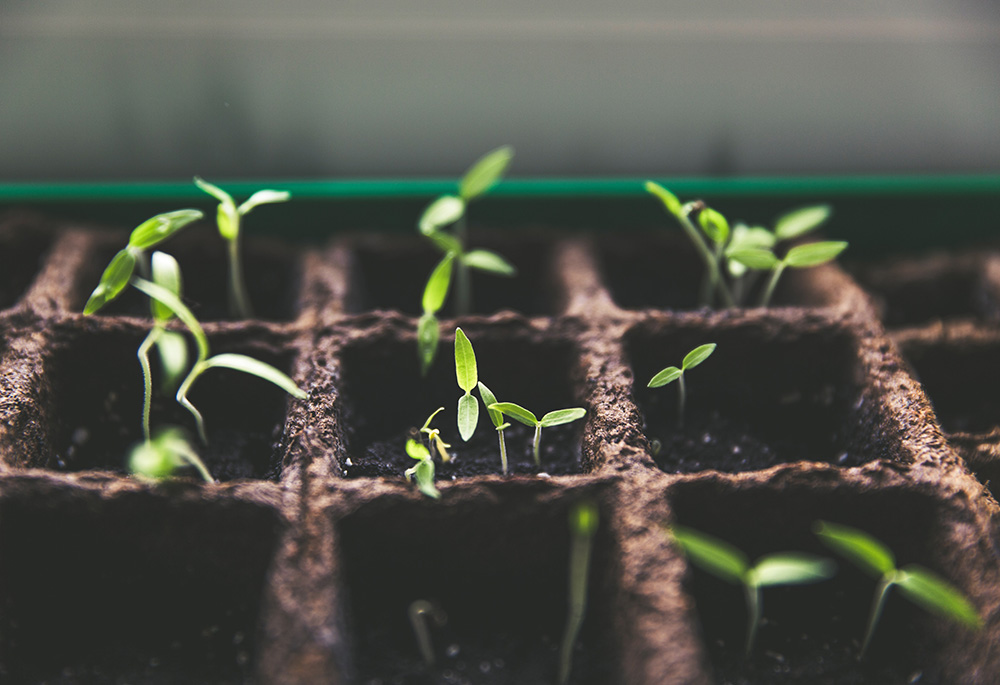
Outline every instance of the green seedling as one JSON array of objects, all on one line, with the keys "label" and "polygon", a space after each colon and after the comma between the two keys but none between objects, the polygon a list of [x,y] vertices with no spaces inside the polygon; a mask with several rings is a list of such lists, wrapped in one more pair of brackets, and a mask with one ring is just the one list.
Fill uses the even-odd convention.
[{"label": "green seedling", "polygon": [[566,685],[570,676],[573,650],[583,622],[586,609],[588,578],[593,539],[599,523],[599,512],[596,504],[588,501],[574,505],[569,514],[569,523],[571,538],[568,591],[568,613],[566,626],[560,651],[560,662],[557,682],[561,685]]},{"label": "green seedling", "polygon": [[[513,155],[512,148],[505,146],[489,152],[474,164],[460,180],[458,195],[445,195],[436,199],[425,209],[418,222],[418,230],[443,252],[443,257],[429,278],[423,297],[423,314],[420,321],[418,338],[419,346],[418,352],[424,373],[433,361],[438,341],[436,315],[444,303],[450,284],[452,271],[456,270],[456,293],[455,313],[460,316],[468,314],[472,307],[471,268],[507,277],[515,275],[516,269],[501,256],[488,250],[468,250],[467,245],[466,213],[469,203],[488,192],[502,177]],[[455,228],[452,233],[445,229],[453,224]]]},{"label": "green seedling", "polygon": [[418,461],[415,465],[405,471],[404,475],[408,481],[415,479],[419,490],[425,495],[434,499],[440,499],[440,492],[434,485],[435,473],[435,466],[429,450],[424,444],[412,439],[407,439],[406,448],[407,455]]},{"label": "green seedling", "polygon": [[533,441],[533,455],[536,467],[540,468],[540,441],[542,428],[551,427],[566,424],[582,418],[586,415],[586,410],[582,408],[571,408],[558,410],[547,413],[539,420],[532,412],[514,403],[506,402],[490,404],[487,408],[497,411],[523,424],[535,429]]},{"label": "green seedling", "polygon": [[193,183],[220,202],[217,211],[217,225],[219,233],[227,241],[229,268],[229,302],[232,314],[240,318],[252,318],[252,309],[245,283],[241,253],[241,219],[258,205],[282,202],[290,200],[290,193],[285,191],[263,190],[255,192],[244,202],[237,206],[232,196],[220,188],[196,176]]},{"label": "green seedling", "polygon": [[468,441],[473,435],[478,424],[479,414],[479,406],[478,402],[471,392],[478,385],[478,374],[475,354],[470,341],[461,328],[456,328],[455,335],[455,353],[456,375],[459,387],[464,391],[464,395],[459,398],[457,413],[457,426],[463,441]]},{"label": "green seedling", "polygon": [[651,388],[658,388],[675,381],[678,381],[678,425],[682,427],[685,409],[686,397],[685,372],[705,361],[715,351],[717,344],[708,342],[692,350],[684,358],[680,368],[673,366],[665,368],[652,377],[647,386]]},{"label": "green seedling", "polygon": [[131,451],[128,461],[130,472],[141,478],[157,481],[172,477],[180,467],[193,466],[205,481],[211,483],[215,482],[208,470],[186,438],[183,431],[175,427],[161,429],[152,439],[148,438],[134,447]]},{"label": "green seedling", "polygon": [[146,250],[158,245],[189,224],[202,218],[203,214],[199,210],[185,209],[157,215],[145,221],[131,232],[127,246],[116,254],[104,271],[98,284],[85,305],[83,312],[86,315],[94,314],[107,304],[117,298],[129,283],[136,269],[145,277],[150,277],[150,269],[145,257]]},{"label": "green seedling", "polygon": [[508,472],[508,463],[505,442],[504,430],[512,425],[508,422],[505,422],[502,413],[489,407],[497,403],[497,399],[490,389],[479,381],[478,386],[483,403],[487,408],[487,412],[497,431],[499,442],[499,446],[502,470],[502,474],[506,476]]},{"label": "green seedling", "polygon": [[766,587],[815,583],[832,577],[835,571],[835,564],[830,560],[803,553],[791,552],[776,553],[762,556],[752,567],[742,552],[727,543],[701,532],[682,526],[668,527],[668,532],[684,553],[694,564],[724,581],[743,586],[746,599],[748,619],[745,655],[749,656],[752,650],[758,625],[762,615],[762,588]]},{"label": "green seedling", "polygon": [[826,545],[878,580],[859,657],[863,658],[868,648],[887,599],[889,590],[896,585],[907,598],[925,609],[975,629],[981,628],[981,618],[966,597],[957,589],[924,567],[912,563],[898,570],[893,554],[884,544],[861,530],[819,520],[813,528],[820,540]]},{"label": "green seedling", "polygon": [[435,449],[438,453],[443,463],[447,463],[451,460],[451,456],[447,450],[452,446],[446,442],[441,438],[439,429],[429,427],[431,423],[437,414],[444,410],[444,407],[438,407],[426,420],[424,424],[418,432],[428,435],[428,449]]},{"label": "green seedling", "polygon": [[409,619],[420,651],[425,663],[429,667],[435,665],[435,656],[432,646],[429,627],[427,623],[428,616],[438,628],[443,627],[447,622],[447,615],[436,603],[425,600],[416,600],[410,604],[408,611]]},{"label": "green seedling", "polygon": [[731,259],[741,263],[750,269],[770,272],[771,276],[759,302],[759,306],[767,307],[780,278],[786,268],[807,268],[817,266],[834,260],[849,244],[841,241],[824,241],[798,245],[788,250],[784,257],[779,259],[772,250],[761,248],[747,248],[734,251],[729,255]]},{"label": "green seedling", "polygon": [[178,389],[176,395],[176,400],[191,413],[195,420],[199,437],[203,443],[208,443],[202,415],[187,397],[196,380],[211,368],[227,368],[249,374],[270,382],[298,399],[305,399],[308,395],[296,385],[292,379],[271,365],[243,354],[226,353],[210,356],[210,352],[208,340],[201,325],[193,314],[173,292],[166,288],[140,278],[134,278],[132,282],[135,287],[167,308],[186,326],[195,340],[197,351],[197,359]]}]

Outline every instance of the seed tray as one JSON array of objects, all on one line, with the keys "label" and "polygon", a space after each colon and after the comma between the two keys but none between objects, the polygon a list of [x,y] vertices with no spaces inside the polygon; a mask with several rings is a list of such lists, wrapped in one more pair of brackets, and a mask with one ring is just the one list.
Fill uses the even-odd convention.
[{"label": "seed tray", "polygon": [[[168,245],[183,267],[213,350],[251,353],[287,371],[310,396],[299,402],[261,383],[219,371],[199,382],[194,400],[205,410],[210,442],[202,455],[220,482],[208,486],[185,478],[152,486],[125,475],[122,455],[140,436],[141,375],[133,353],[149,326],[142,298],[127,296],[106,313],[85,318],[79,311],[123,234],[15,213],[0,223],[0,252],[10,265],[0,281],[0,681],[23,683],[553,683],[567,605],[568,509],[586,498],[600,507],[586,618],[574,659],[573,683],[994,683],[1000,679],[1000,565],[997,554],[998,506],[987,488],[997,431],[992,404],[975,401],[968,425],[956,423],[968,385],[988,386],[1000,342],[981,292],[921,320],[897,314],[877,266],[852,276],[832,264],[788,275],[773,309],[693,310],[698,271],[682,240],[637,234],[624,241],[571,233],[483,233],[479,244],[494,245],[523,270],[524,284],[479,283],[477,314],[443,321],[440,357],[423,380],[416,359],[416,303],[434,255],[408,235],[341,236],[314,247],[250,239],[246,244],[252,296],[261,316],[244,322],[226,320],[211,227],[190,227]],[[982,632],[967,632],[892,597],[867,659],[855,659],[874,582],[845,564],[830,584],[767,590],[758,646],[748,661],[742,658],[743,605],[738,591],[692,568],[662,532],[664,523],[687,524],[731,541],[752,556],[788,549],[822,552],[810,528],[819,518],[862,527],[892,546],[900,564],[918,562],[946,577],[970,597],[986,623]],[[587,407],[587,419],[544,434],[543,473],[534,467],[526,432],[510,432],[512,476],[501,477],[492,430],[463,445],[450,419],[437,422],[458,458],[438,471],[441,501],[428,500],[403,479],[403,440],[435,407],[453,408],[459,395],[449,351],[459,324],[475,344],[481,378],[498,395],[542,412],[569,406]],[[685,425],[678,431],[673,389],[648,390],[645,380],[701,342],[719,343],[712,361],[692,372]],[[439,664],[425,671],[408,628],[405,608],[416,598],[438,599],[450,616],[434,636]],[[990,294],[991,259],[940,256],[942,274],[971,269]],[[187,420],[165,399],[153,407],[154,424]],[[667,267],[648,258],[654,249],[680,256]]]}]

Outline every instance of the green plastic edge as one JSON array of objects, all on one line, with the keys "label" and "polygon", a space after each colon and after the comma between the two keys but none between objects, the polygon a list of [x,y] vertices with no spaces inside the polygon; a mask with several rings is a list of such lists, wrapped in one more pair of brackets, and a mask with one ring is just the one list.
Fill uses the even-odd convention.
[{"label": "green plastic edge", "polygon": [[[530,198],[636,197],[647,195],[642,186],[648,180],[655,180],[679,195],[749,197],[802,195],[807,196],[883,196],[1000,194],[1000,174],[958,174],[954,175],[888,175],[712,178],[705,177],[559,178],[507,179],[490,191],[494,196]],[[145,182],[46,182],[0,183],[0,202],[101,202],[154,200],[205,201],[205,195],[191,181]],[[265,180],[211,180],[236,196],[249,194],[264,187],[290,191],[295,199],[327,199],[418,198],[456,192],[457,180],[445,179]]]}]

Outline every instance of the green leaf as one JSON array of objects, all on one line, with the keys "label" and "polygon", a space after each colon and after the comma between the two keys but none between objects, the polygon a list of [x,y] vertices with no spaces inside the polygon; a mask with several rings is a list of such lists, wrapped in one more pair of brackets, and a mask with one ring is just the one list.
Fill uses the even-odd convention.
[{"label": "green leaf", "polygon": [[596,503],[589,501],[583,501],[572,507],[570,511],[570,526],[571,530],[574,534],[588,537],[592,537],[596,531],[599,524],[599,511]]},{"label": "green leaf", "polygon": [[566,424],[583,418],[586,414],[585,408],[569,408],[549,412],[544,415],[539,422],[543,428]]},{"label": "green leaf", "polygon": [[427,459],[431,459],[431,455],[428,449],[424,444],[413,439],[408,439],[406,443],[405,448],[407,455],[416,460]]},{"label": "green leaf", "polygon": [[255,376],[272,383],[298,399],[304,399],[308,397],[307,393],[299,388],[290,377],[267,363],[242,354],[225,353],[214,356],[205,361],[203,365],[204,369],[219,367],[240,371]]},{"label": "green leaf", "polygon": [[777,267],[780,263],[778,259],[770,250],[759,248],[745,248],[731,251],[727,253],[728,258],[755,270],[761,270],[765,271],[772,270]]},{"label": "green leaf", "polygon": [[477,386],[478,380],[477,365],[474,351],[471,343],[462,328],[456,328],[455,335],[455,353],[456,375],[459,387],[468,394]]},{"label": "green leaf", "polygon": [[292,194],[286,191],[262,190],[254,193],[243,203],[238,208],[238,212],[241,216],[245,215],[259,205],[266,204],[285,202],[289,200]]},{"label": "green leaf", "polygon": [[426,312],[419,319],[417,332],[418,354],[421,364],[422,375],[426,375],[435,358],[440,335],[439,323],[435,316],[430,312]]},{"label": "green leaf", "polygon": [[459,195],[467,201],[483,194],[499,181],[505,172],[513,156],[513,149],[509,146],[503,146],[488,153],[473,164],[460,181],[459,190]]},{"label": "green leaf", "polygon": [[734,583],[742,583],[749,567],[745,555],[734,547],[714,537],[683,526],[672,526],[668,531],[687,557],[695,564],[723,580]]},{"label": "green leaf", "polygon": [[235,205],[236,204],[223,202],[218,205],[216,218],[218,231],[221,237],[228,241],[232,241],[238,238],[240,227],[240,215]]},{"label": "green leaf", "polygon": [[495,253],[485,250],[473,250],[466,253],[461,257],[461,261],[468,266],[483,271],[505,276],[512,276],[516,275],[516,268],[499,255]]},{"label": "green leaf", "polygon": [[82,312],[86,315],[90,315],[100,310],[103,306],[117,297],[126,286],[133,274],[136,262],[135,253],[127,248],[118,252],[108,265],[103,273],[99,283],[89,298]]},{"label": "green leaf", "polygon": [[679,218],[686,215],[679,200],[674,194],[662,186],[652,181],[645,182],[645,190],[660,199],[669,213]]},{"label": "green leaf", "polygon": [[195,176],[193,180],[196,185],[202,190],[210,195],[221,203],[227,203],[235,205],[235,202],[232,196],[218,186],[203,180],[200,176]]},{"label": "green leaf", "polygon": [[418,222],[418,226],[421,233],[429,236],[443,227],[451,224],[461,218],[465,210],[465,201],[455,196],[446,195],[438,198],[425,209]]},{"label": "green leaf", "polygon": [[748,249],[752,248],[767,249],[773,248],[776,243],[775,235],[763,227],[748,227],[743,224],[737,224],[733,229],[731,240],[725,252],[728,257],[736,249]]},{"label": "green leaf", "polygon": [[502,402],[491,405],[487,405],[489,409],[493,409],[528,426],[533,427],[537,426],[539,422],[533,413],[522,407],[514,403],[508,402]]},{"label": "green leaf", "polygon": [[464,441],[468,441],[474,434],[478,424],[479,414],[479,404],[477,399],[469,393],[459,397],[457,415],[457,424],[460,435]]},{"label": "green leaf", "polygon": [[788,240],[800,237],[816,229],[830,217],[831,209],[827,204],[802,208],[786,213],[778,219],[775,225],[774,234],[778,240]]},{"label": "green leaf", "polygon": [[164,375],[164,386],[175,390],[188,368],[188,350],[187,343],[183,335],[174,331],[164,331],[155,342]]},{"label": "green leaf", "polygon": [[862,569],[876,577],[880,577],[895,570],[895,560],[891,551],[877,539],[858,529],[817,520],[814,531],[822,543],[843,556]]},{"label": "green leaf", "polygon": [[833,260],[848,246],[848,242],[834,241],[824,241],[805,244],[791,248],[783,261],[789,266],[796,268],[804,268],[816,266]]},{"label": "green leaf", "polygon": [[169,478],[180,465],[173,453],[154,441],[145,441],[133,447],[129,456],[128,463],[130,472],[138,476],[158,480]]},{"label": "green leaf", "polygon": [[647,387],[654,388],[661,387],[675,381],[683,375],[683,371],[677,367],[673,366],[664,369],[657,373],[649,382]]},{"label": "green leaf", "polygon": [[[151,257],[151,269],[153,282],[161,286],[180,298],[182,285],[180,267],[176,260],[171,255],[156,250]],[[151,309],[154,319],[164,323],[173,318],[173,311],[156,300],[151,299]]]},{"label": "green leaf", "polygon": [[138,250],[145,250],[158,244],[191,223],[200,219],[204,216],[201,211],[190,209],[184,209],[160,214],[149,219],[138,226],[130,235],[128,247]]},{"label": "green leaf", "polygon": [[684,358],[682,362],[682,369],[686,371],[699,365],[712,355],[717,346],[715,343],[708,343],[700,346],[690,351]]},{"label": "green leaf", "polygon": [[912,565],[903,568],[895,582],[907,596],[928,610],[953,619],[973,628],[980,628],[982,621],[975,609],[964,595],[953,586],[923,567]]},{"label": "green leaf", "polygon": [[716,244],[725,244],[729,237],[730,229],[728,222],[722,214],[711,208],[705,208],[699,213],[698,217],[699,223],[707,236]]},{"label": "green leaf", "polygon": [[500,427],[503,423],[503,414],[495,409],[489,409],[490,405],[497,404],[497,399],[491,390],[480,381],[478,384],[480,395],[483,403],[486,407],[490,418],[495,427]]},{"label": "green leaf", "polygon": [[449,253],[441,260],[432,272],[425,287],[422,300],[422,306],[425,313],[435,313],[441,309],[447,296],[450,284],[453,269],[454,253]]},{"label": "green leaf", "polygon": [[209,351],[207,338],[202,327],[194,315],[187,306],[183,304],[178,297],[168,290],[158,285],[139,278],[133,278],[132,285],[148,296],[157,300],[171,309],[178,318],[188,327],[195,339],[198,347],[200,360],[207,357]]},{"label": "green leaf", "polygon": [[413,469],[414,476],[419,490],[426,496],[435,499],[440,499],[441,494],[434,484],[435,468],[433,460],[429,459],[423,459],[417,463]]},{"label": "green leaf", "polygon": [[831,560],[802,553],[779,553],[765,556],[758,561],[750,572],[754,580],[758,586],[792,585],[818,582],[833,577],[837,565]]}]

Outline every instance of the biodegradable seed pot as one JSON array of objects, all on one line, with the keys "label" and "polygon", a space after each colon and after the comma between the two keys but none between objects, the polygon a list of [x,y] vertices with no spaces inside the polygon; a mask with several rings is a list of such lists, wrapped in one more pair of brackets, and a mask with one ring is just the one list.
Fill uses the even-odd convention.
[{"label": "biodegradable seed pot", "polygon": [[[135,352],[153,324],[147,299],[133,288],[97,315],[80,311],[125,234],[15,212],[0,228],[0,464],[0,683],[174,683],[543,684],[559,679],[567,617],[572,614],[570,511],[592,502],[599,522],[589,542],[583,621],[569,653],[569,684],[984,684],[1000,682],[1000,561],[995,543],[1000,511],[988,488],[1000,475],[1000,410],[994,396],[1000,336],[995,327],[1000,281],[992,256],[938,254],[931,262],[870,264],[847,271],[832,263],[786,273],[769,308],[702,309],[696,302],[704,268],[676,230],[637,232],[626,239],[578,232],[473,229],[469,245],[499,252],[520,274],[515,279],[474,271],[471,312],[458,317],[443,304],[438,354],[423,374],[417,348],[422,288],[441,255],[413,234],[339,235],[318,246],[244,236],[245,278],[255,318],[233,320],[227,312],[225,247],[210,220],[197,222],[158,248],[176,256],[185,278],[185,301],[204,326],[213,353],[245,353],[286,373],[308,396],[300,400],[259,378],[215,368],[192,389],[191,399],[204,414],[208,443],[193,443],[217,483],[202,483],[191,469],[158,483],[127,475],[126,455],[142,437],[143,379]],[[693,567],[664,529],[682,525],[730,542],[752,559],[787,550],[832,556],[812,531],[818,520],[860,528],[891,547],[900,566],[919,563],[966,595],[985,625],[972,631],[891,594],[863,661],[858,658],[876,580],[843,561],[824,583],[766,588],[754,646],[745,656],[746,611],[741,590]],[[479,397],[479,426],[467,442],[458,432],[455,345],[458,326],[474,347],[477,375],[498,404],[515,403],[536,414],[581,407],[583,419],[544,429],[536,465],[532,429],[515,421],[504,430],[508,474],[503,476],[495,425]],[[431,444],[437,500],[403,477],[416,464],[404,445],[434,430],[444,447]],[[676,387],[647,388],[652,376],[707,342],[717,347],[686,374],[683,421]],[[167,393],[153,393],[151,423],[194,430],[190,415]],[[942,297],[901,300],[917,274],[949,284],[919,286]],[[413,633],[412,607],[425,608],[426,637]]]}]

